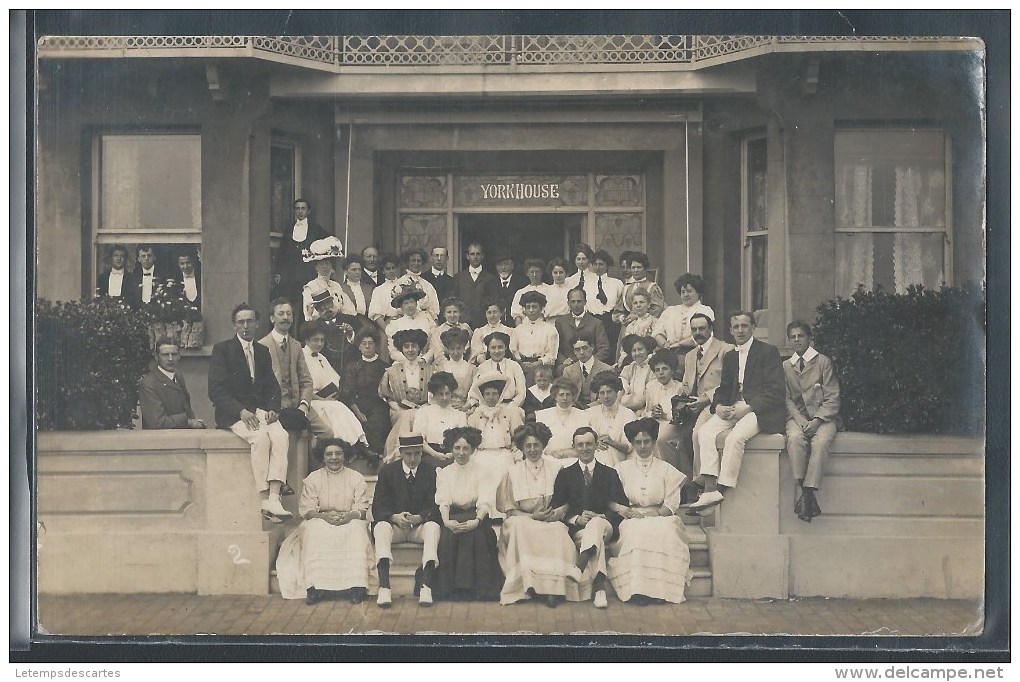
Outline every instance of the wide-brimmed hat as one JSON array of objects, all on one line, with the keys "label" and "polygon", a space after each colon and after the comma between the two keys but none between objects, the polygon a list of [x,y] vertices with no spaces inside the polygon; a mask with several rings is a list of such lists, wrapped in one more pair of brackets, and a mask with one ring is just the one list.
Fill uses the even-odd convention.
[{"label": "wide-brimmed hat", "polygon": [[420,350],[426,348],[428,341],[428,335],[424,330],[416,328],[406,329],[397,331],[392,335],[392,339],[394,347],[400,350],[405,343],[411,342],[417,344]]},{"label": "wide-brimmed hat", "polygon": [[419,285],[408,282],[400,286],[401,287],[394,290],[391,301],[391,307],[399,309],[403,302],[409,298],[420,300],[426,297],[426,293]]},{"label": "wide-brimmed hat", "polygon": [[305,263],[326,259],[343,258],[344,252],[342,242],[336,237],[331,235],[324,238],[312,242],[308,248],[302,250],[302,258]]},{"label": "wide-brimmed hat", "polygon": [[305,289],[309,295],[310,299],[313,304],[324,302],[331,299],[332,295],[326,283],[317,278],[305,286]]},{"label": "wide-brimmed hat", "polygon": [[500,372],[492,371],[484,372],[479,375],[477,381],[479,392],[489,385],[498,385],[501,392],[508,381],[508,376]]}]

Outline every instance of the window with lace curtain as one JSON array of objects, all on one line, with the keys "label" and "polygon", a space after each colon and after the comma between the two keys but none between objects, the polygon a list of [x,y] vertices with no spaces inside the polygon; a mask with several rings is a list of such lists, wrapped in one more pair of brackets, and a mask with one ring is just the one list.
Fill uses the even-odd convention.
[{"label": "window with lace curtain", "polygon": [[935,130],[884,130],[837,130],[835,137],[835,209],[836,213],[835,284],[837,295],[850,296],[860,285],[869,291],[879,287],[888,292],[904,293],[909,285],[918,284],[937,289],[951,278],[950,239],[950,145],[943,132]]}]

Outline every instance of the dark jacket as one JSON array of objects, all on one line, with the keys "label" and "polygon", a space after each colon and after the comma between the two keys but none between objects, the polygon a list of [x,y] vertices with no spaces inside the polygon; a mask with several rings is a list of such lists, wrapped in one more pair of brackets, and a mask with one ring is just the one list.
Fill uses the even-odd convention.
[{"label": "dark jacket", "polygon": [[329,235],[317,224],[313,223],[309,220],[308,228],[305,240],[298,242],[293,241],[293,223],[284,230],[276,257],[274,272],[279,279],[273,291],[273,296],[285,296],[298,299],[295,314],[300,306],[300,298],[303,287],[317,276],[313,262],[307,263],[303,261],[302,251],[309,247],[311,243]]},{"label": "dark jacket", "polygon": [[[743,398],[756,415],[761,433],[784,433],[786,420],[786,386],[784,372],[778,349],[770,344],[754,339],[751,343],[746,362],[743,385]],[[714,414],[717,405],[732,405],[737,402],[739,386],[739,365],[738,350],[734,348],[726,353],[723,358],[721,382],[714,395],[711,409]]]},{"label": "dark jacket", "polygon": [[251,379],[248,363],[237,336],[214,345],[210,359],[208,379],[208,395],[215,407],[216,427],[228,429],[240,419],[242,408],[254,413],[256,409],[279,412],[281,408],[281,390],[274,374],[269,350],[257,341],[252,344],[255,368],[255,380]]},{"label": "dark jacket", "polygon": [[563,523],[586,510],[590,510],[605,515],[613,526],[615,536],[622,518],[609,509],[610,501],[629,507],[629,503],[616,470],[600,463],[595,460],[591,487],[585,486],[584,475],[579,461],[570,466],[560,470],[555,481],[551,507],[556,509],[565,504],[568,508]]},{"label": "dark jacket", "polygon": [[175,373],[177,383],[173,382],[159,369],[155,368],[140,380],[139,389],[143,429],[174,429],[189,428],[188,420],[195,418],[190,401],[190,397],[182,375],[179,371]]},{"label": "dark jacket", "polygon": [[[120,296],[112,297],[120,299],[135,307],[140,299],[140,282],[136,274],[125,270],[123,278]],[[97,282],[97,288],[98,296],[103,297],[109,297],[109,285],[110,271],[108,270],[98,275]]]},{"label": "dark jacket", "polygon": [[442,522],[438,506],[435,501],[436,491],[436,471],[432,466],[423,462],[419,465],[413,485],[408,483],[404,475],[402,461],[398,460],[382,467],[379,471],[372,506],[372,511],[374,522],[387,521],[393,515],[405,511],[423,517],[423,523],[429,521]]},{"label": "dark jacket", "polygon": [[[441,309],[444,299],[454,295],[455,291],[455,284],[454,277],[446,273],[439,276],[434,275],[430,267],[422,272],[421,277],[427,281],[435,288]],[[442,316],[442,309],[440,313]]]},{"label": "dark jacket", "polygon": [[461,321],[466,322],[472,329],[476,329],[486,324],[486,319],[484,314],[483,301],[489,298],[498,296],[499,292],[498,277],[487,271],[483,270],[479,275],[477,281],[473,280],[467,268],[454,276],[454,292],[465,304]]},{"label": "dark jacket", "polygon": [[575,326],[573,316],[569,314],[554,317],[552,321],[559,335],[559,355],[557,361],[558,365],[566,359],[576,359],[572,347],[575,338],[579,333],[588,332],[595,340],[594,356],[605,363],[610,364],[616,361],[611,356],[608,337],[605,326],[601,320],[587,311],[583,315],[580,327]]},{"label": "dark jacket", "polygon": [[510,278],[507,288],[503,288],[501,281],[497,275],[496,281],[497,289],[502,305],[504,311],[502,321],[506,325],[510,327],[516,326],[516,322],[511,315],[510,307],[517,292],[529,284],[529,280],[525,277],[515,273]]}]

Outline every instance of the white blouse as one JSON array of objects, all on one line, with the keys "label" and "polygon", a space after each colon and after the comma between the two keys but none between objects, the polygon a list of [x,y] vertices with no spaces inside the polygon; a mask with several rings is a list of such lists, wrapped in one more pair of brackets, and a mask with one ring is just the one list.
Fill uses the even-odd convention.
[{"label": "white blouse", "polygon": [[571,407],[565,416],[558,406],[536,411],[534,420],[548,426],[552,433],[552,437],[545,450],[553,454],[562,450],[573,449],[573,434],[579,428],[590,426],[590,419],[588,413],[575,407]]},{"label": "white blouse", "polygon": [[428,443],[443,444],[443,434],[448,429],[467,426],[467,417],[465,413],[452,407],[443,408],[435,404],[429,404],[418,408],[415,414],[412,428],[414,432],[420,433]]},{"label": "white blouse", "polygon": [[467,464],[461,465],[455,462],[447,466],[437,470],[436,493],[436,502],[439,506],[467,508],[476,507],[480,509],[484,508],[487,513],[492,509],[494,502],[490,497],[495,491],[485,492],[492,487],[487,478],[487,474],[474,460],[469,460]]},{"label": "white blouse", "polygon": [[628,499],[633,506],[646,509],[652,509],[665,506],[675,514],[680,504],[679,493],[686,477],[670,464],[654,456],[643,460],[636,456],[618,464],[616,469]]},{"label": "white blouse", "polygon": [[312,383],[313,391],[317,391],[333,382],[339,389],[341,382],[338,374],[322,353],[314,354],[308,346],[304,346],[303,351],[308,369],[312,379]]}]

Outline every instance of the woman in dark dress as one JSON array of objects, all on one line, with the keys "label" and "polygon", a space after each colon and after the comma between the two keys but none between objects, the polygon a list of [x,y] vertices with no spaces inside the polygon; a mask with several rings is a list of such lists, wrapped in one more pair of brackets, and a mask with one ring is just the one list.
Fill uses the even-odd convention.
[{"label": "woman in dark dress", "polygon": [[498,562],[498,553],[496,537],[491,524],[490,513],[495,504],[486,473],[471,459],[483,436],[478,429],[470,427],[457,427],[446,431],[444,435],[444,447],[453,455],[454,463],[437,471],[436,496],[443,522],[438,548],[439,563],[434,577],[433,592],[437,599],[463,599],[494,600],[498,598],[504,582],[504,576]]},{"label": "woman in dark dress", "polygon": [[354,342],[360,353],[360,358],[348,364],[344,369],[341,390],[343,399],[362,423],[370,447],[374,452],[383,453],[387,436],[391,428],[388,405],[379,395],[378,390],[386,365],[378,353],[380,334],[374,327],[366,327],[359,333]]}]

